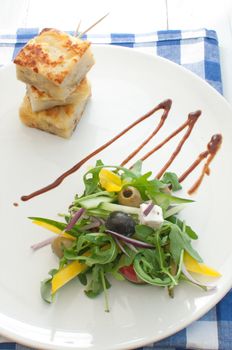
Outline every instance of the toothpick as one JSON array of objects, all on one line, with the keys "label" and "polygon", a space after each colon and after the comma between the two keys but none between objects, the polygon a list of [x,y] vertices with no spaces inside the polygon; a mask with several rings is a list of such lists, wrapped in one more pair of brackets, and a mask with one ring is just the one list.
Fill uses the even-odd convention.
[{"label": "toothpick", "polygon": [[80,38],[95,26],[99,23],[110,14],[108,13],[105,15],[93,24],[88,28],[79,34],[78,38]]},{"label": "toothpick", "polygon": [[77,27],[75,32],[74,35],[76,38],[78,35],[81,23],[81,20],[80,20]]}]

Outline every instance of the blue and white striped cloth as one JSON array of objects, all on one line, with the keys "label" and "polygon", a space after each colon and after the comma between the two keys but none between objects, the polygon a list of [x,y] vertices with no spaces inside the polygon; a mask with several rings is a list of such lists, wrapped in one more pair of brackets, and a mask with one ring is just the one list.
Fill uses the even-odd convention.
[{"label": "blue and white striped cloth", "polygon": [[[201,30],[187,31],[174,30],[170,31],[160,31],[142,34],[123,34],[93,35],[89,34],[86,36],[93,44],[102,44],[121,45],[145,52],[153,53],[171,60],[191,70],[205,80],[222,94],[222,88],[219,51],[218,41],[216,33],[212,30],[200,29]],[[224,350],[232,350],[232,292],[231,290],[217,306],[210,310],[206,315],[183,330],[155,344],[151,344],[146,347],[140,348],[140,350],[168,350],[191,349]],[[31,38],[38,34],[40,30],[39,28],[20,28],[14,33],[0,32],[0,67],[10,63],[17,53],[26,43]],[[0,337],[0,349],[6,349],[19,350],[28,349],[23,346],[7,341]]]}]

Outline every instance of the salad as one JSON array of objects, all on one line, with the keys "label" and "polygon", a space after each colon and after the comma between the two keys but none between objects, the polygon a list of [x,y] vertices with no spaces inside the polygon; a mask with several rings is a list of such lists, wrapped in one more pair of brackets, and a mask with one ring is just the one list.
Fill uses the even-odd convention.
[{"label": "salad", "polygon": [[85,295],[93,299],[103,292],[105,297],[105,310],[109,312],[108,291],[114,278],[124,283],[128,281],[137,284],[147,284],[164,288],[173,297],[175,288],[183,280],[207,290],[215,288],[212,284],[198,281],[196,274],[218,278],[220,273],[204,264],[202,258],[192,245],[192,241],[199,239],[196,233],[185,221],[178,218],[178,213],[193,200],[182,198],[172,194],[181,189],[177,174],[167,171],[160,180],[154,178],[152,172],[142,173],[142,162],[138,161],[131,169],[120,166],[109,166],[98,160],[95,166],[86,172],[83,178],[84,186],[84,191],[82,195],[75,195],[74,200],[69,207],[67,213],[61,215],[64,221],[57,221],[45,218],[35,217],[29,217],[34,223],[52,231],[57,234],[47,240],[31,246],[35,250],[49,244],[59,260],[58,267],[51,270],[48,277],[41,284],[41,296],[47,302],[52,303],[57,292],[71,280],[77,277],[84,286]]}]

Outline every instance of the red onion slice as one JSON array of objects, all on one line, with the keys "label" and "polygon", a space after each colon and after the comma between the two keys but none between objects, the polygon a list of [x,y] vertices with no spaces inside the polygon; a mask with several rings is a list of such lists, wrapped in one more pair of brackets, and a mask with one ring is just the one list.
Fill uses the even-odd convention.
[{"label": "red onion slice", "polygon": [[87,225],[83,226],[79,229],[81,232],[92,229],[92,228],[96,228],[102,225],[104,225],[105,221],[100,218],[96,218],[95,216],[92,217],[93,219],[94,220]]},{"label": "red onion slice", "polygon": [[210,284],[212,283],[208,283],[206,282],[202,283],[199,281],[198,281],[189,273],[184,264],[182,264],[182,273],[193,283],[200,286],[206,287],[207,291],[214,290],[218,287],[215,285]]},{"label": "red onion slice", "polygon": [[150,203],[143,212],[144,215],[146,216],[150,213],[154,206],[154,204],[152,203]]},{"label": "red onion slice", "polygon": [[131,244],[127,242],[124,243],[130,248],[130,249],[136,253],[138,253],[138,250]]},{"label": "red onion slice", "polygon": [[48,245],[52,243],[52,241],[56,238],[54,237],[55,236],[51,237],[38,243],[32,245],[31,248],[35,251]]},{"label": "red onion slice", "polygon": [[143,248],[155,248],[154,245],[152,245],[148,243],[136,240],[126,236],[120,234],[114,231],[108,230],[104,231],[118,238],[119,239],[138,247]]},{"label": "red onion slice", "polygon": [[120,242],[116,237],[114,237],[115,241],[123,253],[129,257],[131,257],[129,255]]},{"label": "red onion slice", "polygon": [[80,208],[74,215],[66,227],[63,232],[71,230],[76,223],[84,213],[85,211],[85,209],[84,208]]}]

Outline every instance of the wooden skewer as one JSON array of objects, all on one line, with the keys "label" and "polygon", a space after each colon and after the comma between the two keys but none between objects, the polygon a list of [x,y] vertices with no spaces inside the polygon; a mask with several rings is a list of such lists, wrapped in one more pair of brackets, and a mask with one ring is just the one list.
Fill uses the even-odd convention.
[{"label": "wooden skewer", "polygon": [[81,20],[80,20],[77,27],[75,32],[74,35],[76,38],[78,35],[81,23]]},{"label": "wooden skewer", "polygon": [[80,38],[95,26],[98,24],[110,14],[108,13],[102,17],[89,27],[85,30],[79,34],[78,38]]}]

